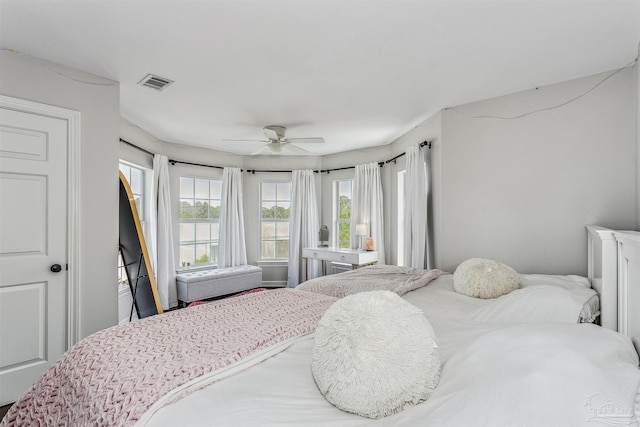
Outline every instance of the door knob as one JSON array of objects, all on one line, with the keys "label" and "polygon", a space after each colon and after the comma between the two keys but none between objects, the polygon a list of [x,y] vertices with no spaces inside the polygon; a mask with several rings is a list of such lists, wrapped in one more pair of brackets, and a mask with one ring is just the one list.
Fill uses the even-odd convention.
[{"label": "door knob", "polygon": [[51,264],[50,270],[55,273],[61,272],[62,270],[62,266],[59,264],[53,264],[52,266]]}]

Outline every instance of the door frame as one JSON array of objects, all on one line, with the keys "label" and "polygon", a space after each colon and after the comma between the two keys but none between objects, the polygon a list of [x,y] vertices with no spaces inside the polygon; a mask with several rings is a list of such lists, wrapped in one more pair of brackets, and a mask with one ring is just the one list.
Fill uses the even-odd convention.
[{"label": "door frame", "polygon": [[66,120],[67,125],[67,246],[66,262],[68,266],[67,277],[67,291],[66,308],[67,312],[66,341],[67,349],[80,340],[80,290],[79,283],[81,267],[80,234],[80,174],[81,112],[68,109],[6,96],[0,94],[0,107],[22,112],[40,115]]}]

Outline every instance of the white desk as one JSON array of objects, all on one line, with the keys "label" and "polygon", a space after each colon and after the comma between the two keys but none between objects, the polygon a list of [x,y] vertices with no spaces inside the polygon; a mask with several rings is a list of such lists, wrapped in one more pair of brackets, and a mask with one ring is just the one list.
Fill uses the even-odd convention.
[{"label": "white desk", "polygon": [[302,256],[305,260],[305,277],[308,278],[308,260],[311,259],[321,260],[323,263],[323,275],[326,275],[326,261],[351,264],[353,269],[367,265],[377,264],[378,258],[378,251],[369,251],[349,249],[343,249],[335,247],[317,247],[315,248],[302,248]]}]

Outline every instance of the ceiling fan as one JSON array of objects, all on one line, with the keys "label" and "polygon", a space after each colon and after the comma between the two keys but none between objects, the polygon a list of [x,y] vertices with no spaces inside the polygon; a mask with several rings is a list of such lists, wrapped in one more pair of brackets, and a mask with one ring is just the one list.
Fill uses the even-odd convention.
[{"label": "ceiling fan", "polygon": [[308,153],[308,151],[293,144],[306,143],[324,143],[324,139],[320,137],[292,138],[285,138],[286,127],[277,125],[270,125],[263,128],[267,140],[225,140],[225,141],[248,142],[246,141],[257,142],[261,142],[265,143],[265,146],[259,150],[250,154],[254,155],[262,153],[266,149],[273,153],[280,153],[283,149],[291,151],[295,153],[303,154]]}]

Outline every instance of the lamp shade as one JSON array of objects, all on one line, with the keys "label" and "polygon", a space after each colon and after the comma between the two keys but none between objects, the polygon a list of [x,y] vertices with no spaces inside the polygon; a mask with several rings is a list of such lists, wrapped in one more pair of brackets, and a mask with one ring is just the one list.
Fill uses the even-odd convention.
[{"label": "lamp shade", "polygon": [[366,224],[357,224],[356,227],[355,234],[359,236],[362,236],[367,235],[367,228]]},{"label": "lamp shade", "polygon": [[319,231],[319,241],[323,242],[328,241],[329,241],[329,231],[327,226],[325,225],[323,225]]}]

